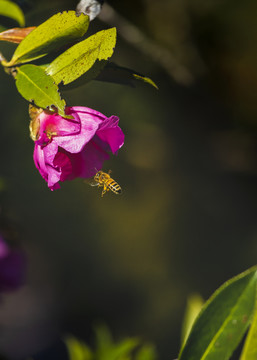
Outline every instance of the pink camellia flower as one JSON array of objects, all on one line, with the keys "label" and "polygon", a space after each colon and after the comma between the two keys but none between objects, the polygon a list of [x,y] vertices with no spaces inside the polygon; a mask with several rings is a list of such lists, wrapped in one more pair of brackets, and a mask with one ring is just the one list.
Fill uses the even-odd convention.
[{"label": "pink camellia flower", "polygon": [[19,249],[10,248],[4,240],[0,234],[0,292],[9,291],[14,290],[21,286],[24,282],[25,274],[26,262],[25,257],[23,252]]},{"label": "pink camellia flower", "polygon": [[72,115],[73,119],[64,118],[59,115],[44,111],[38,114],[33,121],[36,125],[37,133],[35,139],[34,160],[35,164],[41,175],[47,181],[49,189],[54,190],[60,188],[59,181],[71,180],[78,177],[85,178],[89,178],[95,175],[97,171],[101,169],[105,160],[109,159],[109,152],[116,154],[124,142],[124,135],[118,124],[119,119],[116,115],[108,118],[99,112],[86,107],[66,107],[66,115]]}]

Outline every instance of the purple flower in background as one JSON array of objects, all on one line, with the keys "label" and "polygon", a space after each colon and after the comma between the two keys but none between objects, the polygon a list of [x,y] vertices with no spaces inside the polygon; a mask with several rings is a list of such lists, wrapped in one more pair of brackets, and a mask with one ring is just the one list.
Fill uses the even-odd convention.
[{"label": "purple flower in background", "polygon": [[17,249],[13,249],[8,246],[0,234],[0,292],[15,290],[16,289],[23,284],[25,276],[25,257],[21,250]]},{"label": "purple flower in background", "polygon": [[78,177],[83,178],[89,178],[95,175],[97,171],[101,169],[105,160],[109,159],[109,152],[116,154],[124,142],[124,134],[118,125],[119,119],[116,115],[108,118],[99,112],[86,107],[66,107],[66,115],[72,115],[74,119],[66,119],[57,114],[53,114],[46,111],[41,112],[33,121],[37,121],[37,132],[35,140],[34,159],[35,164],[41,175],[47,181],[49,189],[54,190],[60,188],[59,182],[74,179]]}]

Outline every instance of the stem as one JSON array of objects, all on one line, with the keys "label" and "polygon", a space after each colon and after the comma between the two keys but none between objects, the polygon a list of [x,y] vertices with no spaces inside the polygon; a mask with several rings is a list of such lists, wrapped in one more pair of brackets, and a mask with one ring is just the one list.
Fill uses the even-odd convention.
[{"label": "stem", "polygon": [[[6,62],[6,60],[0,51],[0,61],[1,63]],[[3,64],[3,66],[4,66],[4,65]]]},{"label": "stem", "polygon": [[3,66],[6,73],[13,76],[15,79],[16,73],[17,75],[17,71],[16,67],[8,67],[6,66],[8,63],[2,53],[0,51],[0,62],[2,66]]}]

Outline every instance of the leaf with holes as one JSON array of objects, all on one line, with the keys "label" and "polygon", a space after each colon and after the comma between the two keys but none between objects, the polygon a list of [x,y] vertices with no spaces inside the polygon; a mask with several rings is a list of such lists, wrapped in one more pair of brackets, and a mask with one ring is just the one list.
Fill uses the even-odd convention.
[{"label": "leaf with holes", "polygon": [[62,46],[83,36],[87,31],[89,23],[89,19],[87,15],[82,14],[78,17],[74,11],[67,11],[69,12],[58,13],[56,14],[40,25],[27,36],[19,45],[15,51],[10,62],[5,65],[12,66],[16,64],[31,61],[47,55],[49,52],[54,51]]},{"label": "leaf with holes", "polygon": [[59,114],[65,117],[65,101],[61,99],[57,86],[54,82],[51,76],[47,75],[43,69],[39,66],[27,64],[22,66],[17,69],[16,81],[16,85],[18,90],[23,97],[30,102],[32,102],[39,107],[44,109],[55,110],[56,107]]},{"label": "leaf with holes", "polygon": [[256,301],[257,273],[257,267],[254,267],[231,279],[221,286],[206,303],[196,320],[186,342],[179,355],[179,360],[228,360],[244,335],[249,325],[254,309]]},{"label": "leaf with holes", "polygon": [[54,60],[46,70],[47,73],[52,76],[57,84],[62,83],[65,85],[75,80],[85,73],[94,65],[97,60],[103,62],[112,56],[116,41],[116,28],[113,28],[101,31],[95,34],[75,45],[71,47]]}]

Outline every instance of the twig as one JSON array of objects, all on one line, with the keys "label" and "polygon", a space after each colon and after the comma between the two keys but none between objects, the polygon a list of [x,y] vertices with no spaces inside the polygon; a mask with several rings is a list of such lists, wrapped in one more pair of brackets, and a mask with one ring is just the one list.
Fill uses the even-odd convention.
[{"label": "twig", "polygon": [[4,60],[5,63],[6,60],[0,51],[0,62],[1,64]]},{"label": "twig", "polygon": [[194,81],[194,77],[192,73],[185,66],[181,65],[177,59],[173,55],[169,50],[161,46],[149,38],[140,30],[133,24],[126,19],[115,10],[109,4],[105,3],[102,8],[101,12],[98,16],[99,19],[104,22],[111,26],[116,26],[120,35],[129,43],[135,47],[146,55],[152,58],[156,62],[178,83],[182,85],[190,85]]}]

